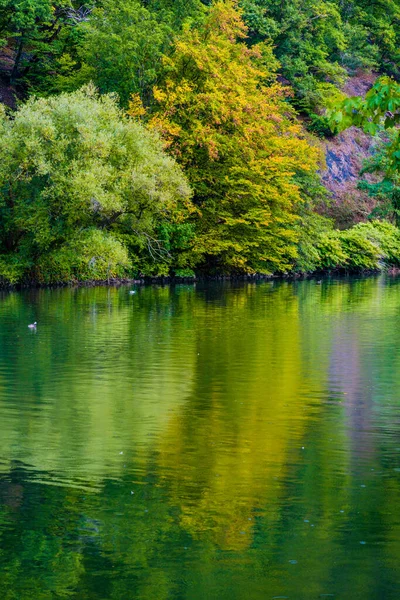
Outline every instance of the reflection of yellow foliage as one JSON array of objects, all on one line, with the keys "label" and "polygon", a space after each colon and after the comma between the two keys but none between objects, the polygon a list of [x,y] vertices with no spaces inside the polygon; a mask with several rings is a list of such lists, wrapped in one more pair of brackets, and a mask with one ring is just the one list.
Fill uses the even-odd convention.
[{"label": "reflection of yellow foliage", "polygon": [[[237,551],[251,544],[254,512],[276,498],[280,479],[285,473],[288,449],[300,443],[306,424],[303,414],[303,405],[298,402],[298,391],[303,383],[299,345],[298,307],[295,298],[282,287],[282,303],[277,297],[267,317],[250,309],[252,294],[236,293],[230,299],[234,306],[211,309],[203,314],[198,326],[197,350],[200,356],[196,370],[198,381],[210,380],[206,392],[204,412],[196,409],[197,399],[202,396],[202,389],[195,389],[182,414],[178,414],[170,423],[168,433],[161,439],[160,456],[162,472],[167,472],[177,504],[181,506],[183,526],[195,537],[209,534],[214,542],[224,549]],[[211,342],[201,333],[211,320],[218,323],[218,333]],[[241,314],[236,336],[232,332],[232,319]],[[271,504],[270,521],[277,518],[276,505]],[[206,373],[213,360],[216,364],[215,373]],[[240,310],[245,299],[246,311]],[[217,369],[220,363],[222,373]]]},{"label": "reflection of yellow foliage", "polygon": [[[282,479],[288,475],[289,453],[301,448],[306,431],[320,407],[321,390],[326,385],[332,341],[337,331],[335,320],[346,323],[346,314],[357,312],[365,326],[365,315],[385,316],[367,321],[396,346],[398,331],[393,326],[398,313],[399,297],[397,286],[384,286],[372,278],[359,282],[317,286],[312,283],[229,286],[225,292],[207,288],[211,301],[204,301],[204,289],[197,293],[195,287],[146,287],[130,298],[126,290],[107,289],[40,291],[35,299],[40,327],[37,334],[17,342],[9,359],[17,378],[0,378],[2,399],[16,396],[23,410],[6,401],[1,405],[2,427],[0,455],[31,464],[34,470],[58,473],[64,477],[97,482],[124,473],[124,464],[132,461],[169,488],[169,505],[180,508],[181,524],[195,537],[210,537],[220,548],[237,551],[251,544],[254,518],[259,509],[272,524],[279,518],[279,499]],[[5,295],[2,308],[11,318],[30,322],[25,311],[32,310],[20,294]],[[331,475],[329,431],[334,421],[328,421],[319,439],[321,477],[326,482]],[[329,514],[332,502],[331,489],[327,495],[319,495],[319,508]],[[9,351],[9,340],[0,336],[2,355]],[[343,464],[346,459],[346,442],[343,438]],[[25,352],[28,339],[33,352]],[[315,402],[311,409],[303,403]]]}]

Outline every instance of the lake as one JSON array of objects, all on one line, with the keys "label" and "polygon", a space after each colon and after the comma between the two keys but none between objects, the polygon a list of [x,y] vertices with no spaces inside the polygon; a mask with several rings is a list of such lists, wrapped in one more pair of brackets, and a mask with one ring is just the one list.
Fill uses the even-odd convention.
[{"label": "lake", "polygon": [[[326,281],[231,283],[137,287],[40,290],[0,293],[0,599],[5,600],[167,600],[251,600],[288,599],[399,600],[400,592],[400,278],[378,277]],[[26,327],[37,320],[37,330]]]}]

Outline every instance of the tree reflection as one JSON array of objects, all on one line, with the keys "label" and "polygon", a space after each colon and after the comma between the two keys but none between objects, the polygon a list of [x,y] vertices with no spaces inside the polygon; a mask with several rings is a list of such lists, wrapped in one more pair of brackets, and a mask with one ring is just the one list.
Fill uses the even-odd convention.
[{"label": "tree reflection", "polygon": [[[280,595],[305,599],[331,593],[365,599],[398,597],[397,563],[400,553],[398,421],[394,390],[398,384],[400,294],[396,283],[368,279],[317,285],[313,282],[209,285],[141,288],[133,297],[124,289],[56,290],[3,295],[0,308],[0,412],[2,427],[0,442],[0,559],[2,570],[0,597],[6,600],[94,599],[243,598],[261,599]],[[39,324],[37,335],[29,335],[25,325],[35,317]]]}]

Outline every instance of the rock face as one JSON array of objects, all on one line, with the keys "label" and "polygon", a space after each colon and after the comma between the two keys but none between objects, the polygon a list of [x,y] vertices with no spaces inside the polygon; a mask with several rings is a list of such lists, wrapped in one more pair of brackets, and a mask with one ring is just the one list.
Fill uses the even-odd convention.
[{"label": "rock face", "polygon": [[378,77],[379,77],[379,73],[371,71],[364,71],[360,70],[352,76],[348,78],[343,88],[344,93],[345,93],[349,96],[364,96],[374,84]]},{"label": "rock face", "polygon": [[[330,140],[325,142],[326,165],[327,169],[322,175],[322,179],[331,196],[331,202],[324,210],[325,214],[335,219],[338,226],[343,228],[366,219],[374,207],[374,200],[365,192],[357,188],[360,177],[360,172],[366,159],[372,155],[377,142],[373,137],[367,135],[358,128],[352,127]],[[372,182],[377,179],[368,174],[365,178]]]},{"label": "rock face", "polygon": [[362,161],[370,155],[373,147],[373,140],[357,128],[352,127],[336,137],[332,142],[326,144],[326,158],[327,170],[324,179],[328,187],[334,192],[345,191],[351,185],[356,183],[358,179],[359,171],[362,165]]},{"label": "rock face", "polygon": [[[360,172],[366,159],[371,157],[377,144],[377,140],[356,127],[352,127],[337,136],[324,142],[327,169],[322,174],[323,183],[330,193],[331,201],[325,208],[323,212],[328,216],[334,218],[338,227],[345,228],[355,223],[366,219],[375,205],[373,200],[367,193],[357,189],[360,178]],[[377,78],[377,73],[359,73],[353,77],[349,78],[343,91],[350,96],[359,95],[365,95]],[[371,182],[377,180],[374,176],[369,175],[365,178]]]}]

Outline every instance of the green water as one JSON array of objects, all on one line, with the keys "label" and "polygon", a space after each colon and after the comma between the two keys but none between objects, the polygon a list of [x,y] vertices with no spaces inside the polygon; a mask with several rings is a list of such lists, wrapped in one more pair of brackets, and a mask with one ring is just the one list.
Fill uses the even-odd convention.
[{"label": "green water", "polygon": [[[46,600],[62,598],[77,600],[245,600],[337,598],[345,600],[400,599],[400,280],[381,277],[351,281],[209,285],[140,288],[130,296],[128,287],[3,293],[0,299],[0,600]],[[35,319],[39,322],[36,332],[26,328]]]}]

